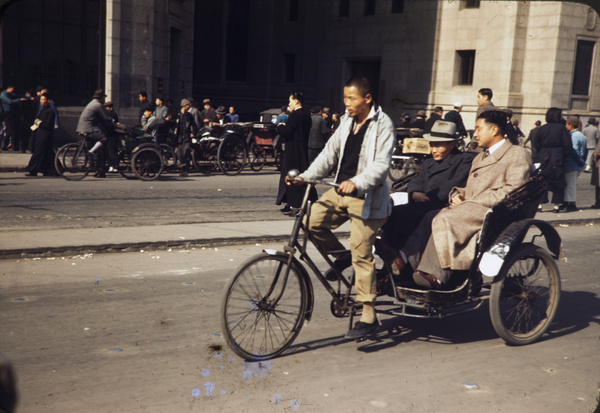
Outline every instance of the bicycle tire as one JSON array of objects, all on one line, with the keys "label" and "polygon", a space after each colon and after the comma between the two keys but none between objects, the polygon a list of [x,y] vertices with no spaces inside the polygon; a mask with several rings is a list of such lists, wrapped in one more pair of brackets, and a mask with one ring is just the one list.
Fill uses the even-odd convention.
[{"label": "bicycle tire", "polygon": [[549,327],[557,311],[560,295],[560,279],[558,267],[552,256],[544,249],[533,244],[523,244],[510,256],[499,276],[501,280],[492,284],[490,295],[490,315],[493,326],[498,335],[510,345],[524,345],[532,343],[540,338]]},{"label": "bicycle tire", "polygon": [[88,156],[86,150],[76,143],[70,143],[61,147],[55,155],[55,170],[65,179],[71,181],[77,181],[81,180],[87,176],[91,170],[90,161]]},{"label": "bicycle tire", "polygon": [[[273,302],[273,292],[270,300],[265,296],[276,276],[285,274],[287,263],[287,257],[283,255],[269,255],[264,253],[252,257],[243,264],[227,284],[221,304],[220,319],[221,327],[225,340],[234,353],[248,361],[258,361],[277,357],[289,347],[298,335],[304,322],[308,301],[307,285],[298,268],[291,266],[282,296],[277,302]],[[278,277],[278,284],[282,283],[282,277]],[[275,288],[275,295],[282,290]]]}]

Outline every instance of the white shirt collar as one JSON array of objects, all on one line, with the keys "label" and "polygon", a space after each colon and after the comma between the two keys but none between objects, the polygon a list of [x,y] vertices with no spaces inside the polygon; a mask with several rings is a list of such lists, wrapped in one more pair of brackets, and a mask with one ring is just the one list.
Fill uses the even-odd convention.
[{"label": "white shirt collar", "polygon": [[505,143],[506,139],[502,139],[501,141],[493,145],[492,147],[488,148],[488,153],[491,154],[501,146]]}]

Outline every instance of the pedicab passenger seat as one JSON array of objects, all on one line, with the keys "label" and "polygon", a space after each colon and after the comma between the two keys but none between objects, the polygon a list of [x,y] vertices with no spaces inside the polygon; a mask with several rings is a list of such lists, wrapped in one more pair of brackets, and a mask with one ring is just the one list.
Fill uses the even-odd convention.
[{"label": "pedicab passenger seat", "polygon": [[503,230],[515,222],[535,217],[540,199],[547,190],[547,183],[543,174],[542,168],[546,162],[544,162],[530,177],[528,181],[512,191],[501,201],[491,207],[485,217],[479,235],[475,257],[470,270],[460,271],[454,271],[447,287],[443,290],[424,290],[400,287],[397,288],[398,296],[410,301],[423,303],[442,313],[445,305],[465,301],[469,296],[476,295],[481,287],[481,276],[477,270],[481,254],[494,243]]}]

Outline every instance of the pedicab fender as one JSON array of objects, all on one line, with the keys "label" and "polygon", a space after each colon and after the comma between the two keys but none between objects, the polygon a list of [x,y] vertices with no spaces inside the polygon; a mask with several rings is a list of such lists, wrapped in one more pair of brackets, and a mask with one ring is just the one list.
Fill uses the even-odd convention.
[{"label": "pedicab fender", "polygon": [[[307,296],[307,307],[305,311],[305,319],[310,322],[314,306],[314,292],[312,283],[309,275],[304,266],[300,263],[298,259],[294,256],[292,259],[292,264],[297,268],[298,272],[303,279],[306,284]],[[266,254],[273,256],[279,256],[287,259],[289,256],[288,254],[282,251],[278,251],[273,249],[266,249],[262,251]]]},{"label": "pedicab fender", "polygon": [[483,254],[478,267],[482,275],[484,282],[493,282],[500,271],[506,258],[512,250],[521,245],[528,231],[532,227],[537,227],[541,232],[545,239],[547,246],[554,258],[566,262],[566,258],[564,252],[561,237],[553,226],[546,221],[530,218],[511,223],[508,227],[506,227],[491,246]]}]

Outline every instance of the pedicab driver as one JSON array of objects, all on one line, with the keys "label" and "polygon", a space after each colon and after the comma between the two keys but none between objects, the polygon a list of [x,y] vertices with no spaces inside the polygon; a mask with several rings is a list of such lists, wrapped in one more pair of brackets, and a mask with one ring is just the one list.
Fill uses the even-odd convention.
[{"label": "pedicab driver", "polygon": [[[300,174],[300,178],[315,180],[329,176],[330,171],[335,171],[335,181],[340,187],[329,189],[312,207],[309,228],[320,246],[327,251],[341,250],[345,249],[331,231],[350,219],[351,223],[350,240],[350,253],[345,256],[337,256],[334,265],[340,271],[352,264],[355,274],[356,300],[364,304],[360,320],[346,333],[346,338],[355,339],[363,337],[375,331],[378,325],[374,306],[376,297],[375,261],[371,251],[377,231],[385,222],[390,212],[389,189],[386,179],[395,142],[395,133],[392,121],[373,101],[368,80],[363,77],[349,79],[344,88],[344,104],[347,111],[341,119],[339,126],[322,151],[305,172]],[[332,270],[324,275],[330,280],[338,278]],[[285,178],[288,185],[300,183]]]}]

